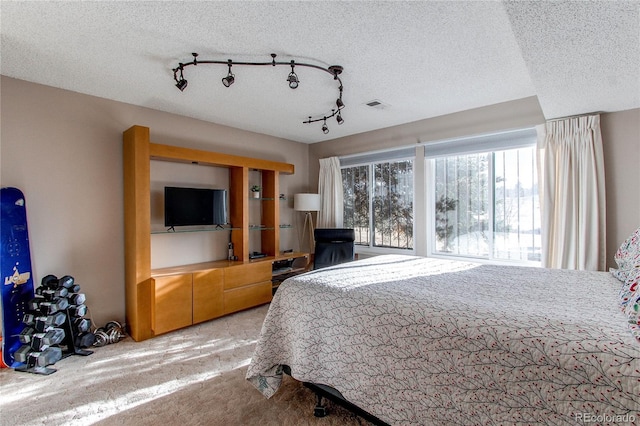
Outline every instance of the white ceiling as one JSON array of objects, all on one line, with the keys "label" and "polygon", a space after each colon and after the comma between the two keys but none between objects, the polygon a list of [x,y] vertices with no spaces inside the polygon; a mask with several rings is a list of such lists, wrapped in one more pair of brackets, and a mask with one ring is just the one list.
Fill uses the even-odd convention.
[{"label": "white ceiling", "polygon": [[[356,2],[330,1],[249,2],[95,1],[0,1],[1,71],[3,75],[306,143],[311,143],[530,96],[537,96],[545,116],[551,118],[597,111],[617,111],[640,107],[640,1],[563,2],[433,1]],[[321,132],[322,123],[302,124],[309,116],[320,118],[334,107],[339,90],[329,74],[311,68],[295,68],[301,82],[297,90],[287,88],[288,67],[233,67],[237,83],[226,89],[220,82],[228,70],[222,65],[201,65],[184,69],[189,85],[183,93],[174,86],[172,67],[192,60],[191,52],[198,52],[200,60],[269,61],[272,51],[280,60],[312,63],[325,67],[335,64],[344,66],[343,126],[330,119],[328,135]],[[364,104],[375,99],[389,105],[384,109],[372,109]]]}]

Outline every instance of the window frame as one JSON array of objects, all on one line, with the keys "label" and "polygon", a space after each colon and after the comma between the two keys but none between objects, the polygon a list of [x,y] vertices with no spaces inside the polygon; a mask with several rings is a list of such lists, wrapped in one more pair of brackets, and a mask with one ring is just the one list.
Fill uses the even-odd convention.
[{"label": "window frame", "polygon": [[[487,264],[532,266],[541,267],[540,261],[502,259],[494,257],[494,238],[490,239],[488,256],[447,254],[436,251],[436,224],[435,217],[436,185],[435,160],[439,158],[480,153],[489,155],[489,167],[488,174],[489,190],[487,202],[491,209],[491,218],[488,222],[488,232],[494,235],[494,224],[496,211],[495,206],[495,152],[527,148],[531,148],[535,150],[537,142],[535,128],[526,128],[518,130],[482,135],[474,137],[458,138],[434,143],[436,155],[428,155],[428,144],[425,144],[425,183],[426,195],[425,200],[426,204],[425,209],[427,223],[426,242],[427,257],[465,261],[470,261]],[[510,135],[514,135],[517,142],[510,146],[504,143]],[[471,148],[475,141],[480,141],[477,145],[481,148]],[[447,143],[452,147],[451,152],[447,154]],[[496,138],[496,143],[492,145],[491,139]],[[464,147],[470,148],[467,152]]]},{"label": "window frame", "polygon": [[[386,254],[399,254],[416,255],[416,226],[415,222],[416,210],[416,176],[415,169],[418,158],[415,153],[415,148],[412,148],[413,154],[408,154],[406,148],[401,150],[379,151],[356,156],[344,165],[342,160],[350,157],[342,157],[340,170],[356,167],[368,166],[368,172],[367,181],[369,210],[368,221],[370,240],[368,245],[360,244],[355,244],[355,252],[358,253],[375,255]],[[374,169],[376,164],[392,163],[410,160],[412,163],[412,191],[411,195],[412,205],[412,248],[389,247],[375,246],[373,194],[374,186]],[[384,157],[384,155],[390,155],[390,157]]]}]

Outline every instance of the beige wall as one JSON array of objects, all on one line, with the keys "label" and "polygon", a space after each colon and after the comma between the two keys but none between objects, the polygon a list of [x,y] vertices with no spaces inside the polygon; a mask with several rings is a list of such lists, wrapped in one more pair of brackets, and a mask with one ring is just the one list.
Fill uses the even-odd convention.
[{"label": "beige wall", "polygon": [[312,187],[317,188],[319,165],[319,159],[334,156],[340,156],[357,153],[414,145],[419,142],[437,141],[446,139],[527,127],[542,123],[545,120],[536,97],[522,99],[418,121],[410,123],[323,142],[312,144],[310,148],[309,171],[309,182]]},{"label": "beige wall", "polygon": [[[93,318],[99,326],[112,319],[124,320],[124,295],[122,155],[122,131],[136,124],[150,127],[152,140],[156,142],[293,163],[297,169],[295,175],[283,177],[280,192],[291,194],[317,188],[318,158],[411,145],[417,143],[533,125],[544,121],[536,98],[529,98],[310,145],[244,131],[175,115],[8,78],[1,77],[0,150],[0,185],[20,187],[26,194],[33,268],[36,285],[45,274],[73,275],[86,294]],[[640,225],[640,182],[637,171],[640,160],[640,110],[603,114],[602,123],[608,196],[608,258],[611,259],[620,242]],[[284,243],[297,248],[296,236],[283,234]],[[295,225],[297,218],[292,212],[288,214]]]},{"label": "beige wall", "polygon": [[615,267],[613,256],[622,242],[640,225],[640,108],[626,111],[601,114],[601,128],[605,161],[606,194],[607,204],[607,258],[609,267]]},{"label": "beige wall", "polygon": [[[46,274],[74,276],[87,296],[87,304],[97,325],[102,325],[109,320],[124,320],[124,301],[122,132],[134,124],[150,127],[153,142],[293,163],[296,169],[296,174],[282,177],[281,192],[289,194],[308,191],[308,145],[204,122],[180,116],[8,78],[1,77],[0,185],[19,187],[26,195],[34,279],[36,286]],[[283,235],[284,244],[297,245],[295,235]],[[155,251],[164,249],[161,243],[153,246]]]}]

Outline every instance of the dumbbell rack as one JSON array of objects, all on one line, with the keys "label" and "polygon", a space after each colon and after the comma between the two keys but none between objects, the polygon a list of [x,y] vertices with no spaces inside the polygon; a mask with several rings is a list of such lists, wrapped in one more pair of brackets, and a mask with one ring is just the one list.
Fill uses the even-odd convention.
[{"label": "dumbbell rack", "polygon": [[[65,316],[64,323],[56,323],[51,326],[43,326],[45,333],[51,330],[61,330],[65,333],[62,339],[43,349],[33,348],[33,344],[36,334],[27,334],[22,347],[18,350],[24,359],[23,365],[16,367],[15,371],[46,375],[51,374],[57,370],[48,366],[62,359],[72,355],[88,356],[94,351],[84,349],[79,345],[91,346],[95,339],[92,332],[87,333],[86,329],[90,328],[90,319],[83,319],[86,306],[82,306],[84,310],[79,310],[77,305],[67,305],[62,309],[46,314],[38,311],[41,303],[48,300],[44,298],[40,300],[36,298],[32,307],[33,314],[50,319],[49,315],[53,315],[62,312]],[[43,279],[43,286],[55,286],[58,280],[53,276],[48,276]],[[78,320],[85,321],[85,330],[81,330],[74,322]],[[28,327],[35,324],[36,331],[38,329],[37,320],[30,325],[25,318]],[[73,278],[65,275],[60,281]],[[40,356],[40,349],[42,353],[49,351],[44,356]],[[77,292],[80,286],[75,285]],[[48,365],[40,365],[45,362]],[[84,300],[79,303],[83,304]]]},{"label": "dumbbell rack", "polygon": [[[60,346],[62,353],[61,359],[74,355],[87,356],[93,354],[93,351],[80,348],[76,345],[77,333],[75,328],[72,323],[72,316],[69,309],[67,307],[64,311],[66,318],[64,323],[61,328],[64,332],[65,335],[62,341],[55,346]],[[14,368],[15,371],[47,375],[51,374],[58,370],[53,368],[34,365],[30,365],[29,361],[25,365]]]}]

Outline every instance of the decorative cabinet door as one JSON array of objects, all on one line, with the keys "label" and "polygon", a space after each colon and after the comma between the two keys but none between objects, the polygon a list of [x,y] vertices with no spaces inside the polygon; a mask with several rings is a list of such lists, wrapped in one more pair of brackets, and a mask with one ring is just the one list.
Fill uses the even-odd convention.
[{"label": "decorative cabinet door", "polygon": [[223,315],[223,289],[224,285],[223,280],[223,269],[215,269],[206,271],[193,273],[193,323],[197,323],[221,316]]},{"label": "decorative cabinet door", "polygon": [[184,274],[163,276],[154,278],[154,302],[152,306],[152,325],[155,336],[156,335],[188,326],[192,324],[192,300],[193,296],[192,285],[192,274]]}]

